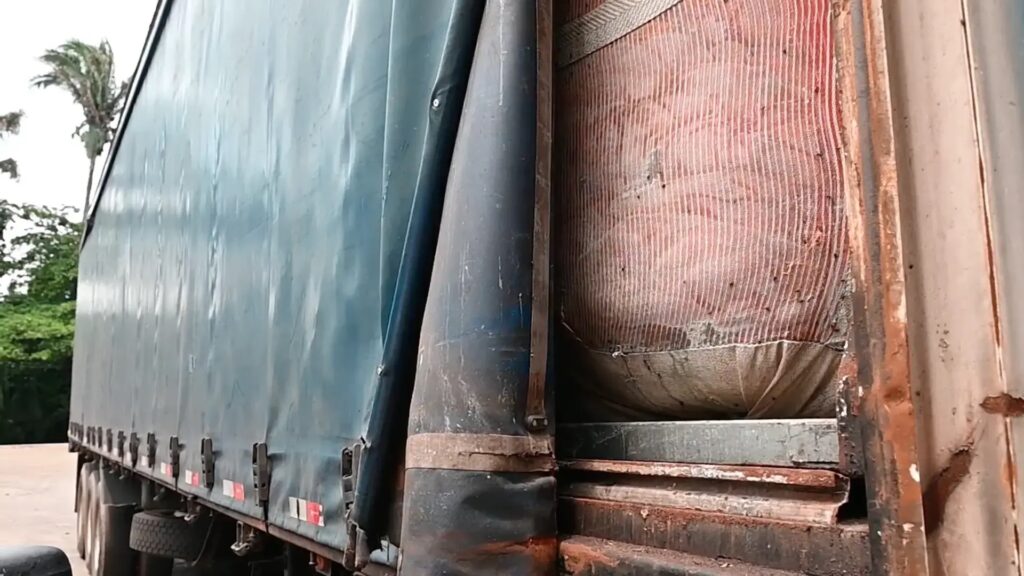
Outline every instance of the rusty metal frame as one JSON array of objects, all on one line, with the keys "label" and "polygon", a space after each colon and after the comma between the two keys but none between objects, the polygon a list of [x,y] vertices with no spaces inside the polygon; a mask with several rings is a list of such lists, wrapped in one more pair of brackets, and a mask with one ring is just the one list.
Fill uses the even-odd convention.
[{"label": "rusty metal frame", "polygon": [[684,509],[667,506],[562,495],[560,499],[558,513],[560,530],[567,534],[603,539],[713,558],[726,558],[770,568],[829,576],[868,575],[868,526],[864,523],[842,523],[825,526]]},{"label": "rusty metal frame", "polygon": [[747,420],[596,423],[577,423],[560,425],[555,439],[557,456],[563,459],[623,460],[701,464],[749,465],[782,467],[837,468],[840,459],[839,438],[836,419]]},{"label": "rusty metal frame", "polygon": [[1007,452],[1005,482],[1000,495],[993,499],[1015,508],[1012,529],[1013,548],[1002,546],[1005,562],[1021,573],[1020,529],[1024,524],[1024,513],[1019,505],[1022,468],[1020,456],[1024,451],[1024,422],[1020,418],[1024,413],[1024,299],[1020,298],[1024,290],[1024,237],[1019,230],[1024,217],[1024,196],[1020,189],[1024,174],[1024,111],[1021,104],[1024,93],[1024,53],[1019,40],[1024,34],[1024,4],[1016,0],[965,0],[963,4],[966,33],[973,76],[972,80],[988,232],[988,246],[991,259],[996,341],[998,347],[1001,382],[997,389],[988,391],[980,406],[988,417],[1002,418]]},{"label": "rusty metal frame", "polygon": [[[564,534],[605,539],[629,546],[641,547],[644,555],[660,556],[672,552],[753,563],[766,570],[770,568],[833,575],[869,574],[868,523],[842,512],[850,495],[850,479],[833,470],[612,460],[564,460],[559,462],[559,522]],[[646,565],[637,558],[622,565],[637,570]],[[601,573],[610,573],[603,567],[591,566]]]},{"label": "rusty metal frame", "polygon": [[859,395],[859,385],[857,381],[855,354],[847,354],[840,367],[840,373],[837,381],[836,402],[836,420],[839,450],[837,470],[848,477],[862,478],[864,470],[864,453],[861,438],[861,399]]},{"label": "rusty metal frame", "polygon": [[1024,413],[1018,362],[1020,263],[1019,217],[1023,204],[1020,199],[1020,95],[1024,90],[1024,54],[1019,51],[1021,5],[1010,0],[933,0],[925,3],[888,0],[835,0],[846,163],[853,258],[858,277],[856,338],[860,355],[856,393],[843,397],[857,402],[854,428],[860,431],[866,462],[874,569],[875,574],[977,573],[1021,574],[1020,515],[1017,493],[1019,440],[1015,419]]},{"label": "rusty metal frame", "polygon": [[[997,14],[1022,13],[1012,0],[943,0],[929,3],[892,0],[832,0],[837,33],[846,191],[855,284],[853,340],[857,361],[843,370],[838,406],[839,470],[853,477],[862,469],[867,490],[871,573],[879,575],[924,575],[941,568],[958,573],[1021,573],[1017,489],[1021,440],[1016,419],[1024,413],[1018,335],[1016,293],[1023,281],[1011,246],[1021,246],[1006,222],[1019,223],[1019,188],[1020,156],[1020,101],[1023,54],[1010,48],[1019,37],[1020,19]],[[562,500],[568,523],[604,527],[611,503],[569,497]],[[953,333],[933,323],[948,319]]]},{"label": "rusty metal frame", "polygon": [[847,478],[828,470],[802,470],[755,467],[678,465],[653,463],[582,461],[562,464],[558,490],[561,497],[592,499],[717,514],[747,520],[764,519],[810,526],[831,527],[839,523],[840,509],[849,501],[850,483]]},{"label": "rusty metal frame", "polygon": [[848,486],[848,479],[830,470],[777,467],[698,464],[653,462],[587,460],[569,460],[558,462],[559,471],[586,472],[669,478],[685,478],[707,480],[743,482],[759,484],[781,484],[800,487],[833,489],[842,486]]},{"label": "rusty metal frame", "polygon": [[572,536],[560,542],[560,554],[563,560],[563,573],[569,576],[634,576],[638,574],[656,574],[660,576],[719,576],[734,575],[755,576],[792,576],[792,572],[769,569],[733,560],[713,559],[667,550],[634,545],[602,539],[579,536]]},{"label": "rusty metal frame", "polygon": [[846,196],[855,280],[853,337],[858,354],[856,387],[846,391],[845,398],[859,414],[856,424],[862,445],[868,500],[872,573],[879,575],[922,575],[928,572],[917,443],[917,424],[912,392],[907,326],[906,284],[901,230],[900,193],[890,91],[884,0],[837,0],[832,4],[835,20],[846,181]]}]

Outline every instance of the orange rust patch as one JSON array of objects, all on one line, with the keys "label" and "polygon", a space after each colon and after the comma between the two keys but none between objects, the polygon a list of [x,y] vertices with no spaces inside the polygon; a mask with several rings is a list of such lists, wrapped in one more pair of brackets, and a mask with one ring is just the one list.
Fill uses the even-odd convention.
[{"label": "orange rust patch", "polygon": [[1007,417],[1018,417],[1024,414],[1024,399],[1010,395],[1006,393],[1002,393],[997,395],[986,397],[980,404],[981,408],[988,413],[1001,415]]},{"label": "orange rust patch", "polygon": [[592,572],[595,567],[614,567],[620,563],[597,548],[579,543],[563,542],[561,546],[564,571],[569,574],[588,573]]},{"label": "orange rust patch", "polygon": [[931,480],[923,495],[925,527],[926,534],[930,534],[942,524],[948,503],[951,496],[969,473],[974,456],[972,442],[955,451],[945,468]]},{"label": "orange rust patch", "polygon": [[705,479],[709,480],[776,484],[802,486],[820,488],[835,488],[841,485],[845,487],[845,480],[834,472],[826,470],[757,466],[745,466],[706,464],[693,464],[635,461],[631,462],[603,460],[565,460],[558,463],[560,469],[566,471],[578,471],[640,476]]},{"label": "orange rust patch", "polygon": [[558,540],[554,537],[540,537],[529,539],[525,541],[508,541],[488,543],[466,552],[470,556],[528,555],[533,558],[534,574],[551,574],[555,566],[558,555]]}]

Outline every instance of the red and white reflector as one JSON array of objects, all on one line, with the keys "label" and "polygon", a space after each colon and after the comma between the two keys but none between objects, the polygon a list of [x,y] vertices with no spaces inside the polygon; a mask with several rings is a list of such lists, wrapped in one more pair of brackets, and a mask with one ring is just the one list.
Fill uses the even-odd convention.
[{"label": "red and white reflector", "polygon": [[172,467],[169,463],[163,462],[159,462],[159,470],[160,474],[170,477],[173,476],[173,471]]},{"label": "red and white reflector", "polygon": [[322,504],[298,498],[289,497],[289,514],[292,518],[315,525],[323,527],[325,524]]},{"label": "red and white reflector", "polygon": [[225,479],[222,484],[222,491],[223,495],[237,501],[245,501],[244,485],[240,483]]},{"label": "red and white reflector", "polygon": [[184,477],[186,484],[195,487],[200,487],[200,474],[194,471],[186,469]]}]

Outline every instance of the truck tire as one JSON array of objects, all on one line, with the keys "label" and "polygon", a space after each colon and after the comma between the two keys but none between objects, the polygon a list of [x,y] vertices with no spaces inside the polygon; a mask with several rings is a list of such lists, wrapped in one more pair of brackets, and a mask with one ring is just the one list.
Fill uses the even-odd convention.
[{"label": "truck tire", "polygon": [[83,500],[80,505],[82,521],[83,559],[87,567],[91,566],[97,541],[94,531],[96,527],[94,520],[97,506],[98,478],[99,474],[94,465],[90,466],[86,472],[82,490]]},{"label": "truck tire", "polygon": [[208,524],[201,522],[189,524],[171,512],[143,511],[133,515],[130,537],[130,546],[133,550],[158,557],[183,559],[189,561],[194,561],[200,557],[208,534]]},{"label": "truck tire", "polygon": [[89,477],[90,473],[94,472],[94,467],[87,463],[80,468],[77,486],[76,514],[77,518],[76,546],[79,556],[84,560],[86,557],[86,534],[88,523],[88,514],[90,507],[91,492],[89,490]]},{"label": "truck tire", "polygon": [[127,546],[134,504],[113,504],[108,489],[104,484],[102,472],[98,471],[92,475],[90,485],[91,494],[90,501],[91,510],[89,516],[91,542],[87,543],[88,553],[87,563],[91,576],[133,576],[131,566],[134,560],[134,552]]}]

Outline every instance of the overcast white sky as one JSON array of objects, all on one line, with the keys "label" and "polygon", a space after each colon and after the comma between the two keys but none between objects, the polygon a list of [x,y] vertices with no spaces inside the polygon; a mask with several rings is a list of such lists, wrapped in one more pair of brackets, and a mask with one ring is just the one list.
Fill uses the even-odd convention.
[{"label": "overcast white sky", "polygon": [[[84,198],[88,166],[82,142],[70,135],[82,119],[81,110],[64,91],[55,88],[39,89],[29,87],[31,78],[45,70],[37,58],[46,50],[74,37],[93,44],[105,38],[111,43],[115,57],[115,73],[119,81],[133,74],[155,7],[155,0],[0,0],[3,10],[4,29],[0,34],[0,114],[20,109],[24,111],[21,133],[0,141],[0,158],[14,157],[18,162],[21,178],[17,182],[0,175],[0,197],[11,201],[80,207]],[[97,166],[97,179],[102,165],[102,158]]]}]

